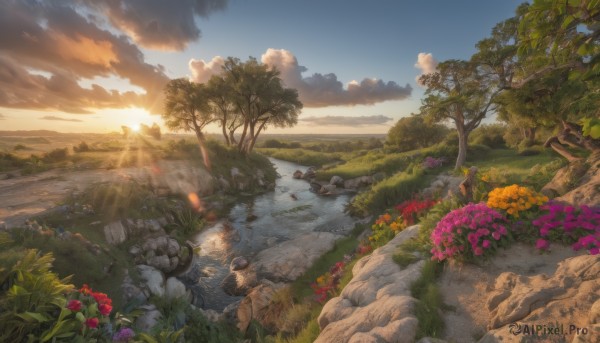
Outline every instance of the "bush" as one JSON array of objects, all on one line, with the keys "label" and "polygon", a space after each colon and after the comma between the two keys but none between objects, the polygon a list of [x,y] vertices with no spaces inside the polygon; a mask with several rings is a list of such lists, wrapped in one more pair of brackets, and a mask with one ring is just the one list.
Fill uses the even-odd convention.
[{"label": "bush", "polygon": [[18,144],[14,146],[13,150],[17,151],[20,150],[29,150],[30,148],[22,144]]},{"label": "bush", "polygon": [[184,334],[187,342],[203,342],[210,343],[233,342],[239,341],[241,338],[238,329],[227,324],[223,323],[214,323],[206,318],[200,310],[189,308],[186,311],[186,315],[187,319]]},{"label": "bush", "polygon": [[83,141],[78,144],[78,145],[73,147],[74,152],[77,153],[82,152],[86,152],[90,151],[90,147],[88,145],[85,141]]},{"label": "bush", "polygon": [[69,154],[68,148],[58,148],[44,154],[42,158],[43,161],[47,163],[60,162],[65,160],[68,158]]},{"label": "bush", "polygon": [[438,124],[427,124],[422,116],[412,116],[401,118],[388,132],[385,145],[399,151],[408,151],[427,147],[437,143],[443,140],[449,129],[442,125]]},{"label": "bush", "polygon": [[433,259],[440,261],[451,258],[459,260],[473,260],[479,257],[488,257],[495,253],[496,249],[501,246],[505,246],[509,239],[509,233],[506,224],[506,219],[498,212],[488,207],[483,203],[477,204],[469,204],[464,207],[454,210],[446,215],[436,226],[431,235]]},{"label": "bush", "polygon": [[401,172],[376,184],[368,191],[358,194],[352,201],[347,210],[352,214],[364,216],[377,210],[382,210],[390,207],[399,202],[410,199],[414,193],[418,191],[426,185],[427,179],[421,169],[411,174],[405,172]]},{"label": "bush", "polygon": [[506,148],[506,143],[504,139],[504,135],[507,130],[507,126],[500,124],[486,124],[479,127],[472,131],[469,137],[469,143],[471,144],[484,145],[494,149]]},{"label": "bush", "polygon": [[548,201],[548,197],[538,193],[529,188],[519,186],[515,184],[513,185],[501,188],[497,188],[488,193],[488,197],[487,206],[505,211],[510,217],[519,218],[520,212],[523,212],[544,204]]}]

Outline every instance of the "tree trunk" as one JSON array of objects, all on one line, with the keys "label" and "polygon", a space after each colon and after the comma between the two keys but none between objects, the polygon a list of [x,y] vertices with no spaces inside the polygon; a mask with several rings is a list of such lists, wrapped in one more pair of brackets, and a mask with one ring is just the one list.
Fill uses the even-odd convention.
[{"label": "tree trunk", "polygon": [[266,121],[265,121],[261,123],[252,140],[250,144],[248,153],[249,153],[253,150],[253,146],[254,147],[260,132],[261,132],[264,127],[266,123]]},{"label": "tree trunk", "polygon": [[536,129],[535,127],[531,127],[526,129],[526,137],[527,139],[526,143],[529,148],[535,144],[536,131]]},{"label": "tree trunk", "polygon": [[229,138],[230,142],[232,145],[236,145],[237,143],[237,142],[234,135],[235,130],[229,130]]},{"label": "tree trunk", "polygon": [[211,169],[211,163],[209,158],[208,151],[205,145],[205,141],[204,136],[200,129],[196,126],[196,135],[200,148],[201,153],[205,167],[210,171]]},{"label": "tree trunk", "polygon": [[468,141],[468,133],[463,124],[457,123],[457,127],[459,144],[459,148],[458,155],[455,166],[456,170],[460,169],[464,164],[466,160],[467,155]]},{"label": "tree trunk", "polygon": [[243,152],[243,145],[247,134],[248,128],[248,122],[245,122],[244,124],[244,128],[242,134],[238,143],[238,150],[239,152]]},{"label": "tree trunk", "polygon": [[227,134],[226,127],[226,121],[223,120],[221,123],[222,125],[222,133],[225,139],[227,147],[231,145],[231,143]]}]

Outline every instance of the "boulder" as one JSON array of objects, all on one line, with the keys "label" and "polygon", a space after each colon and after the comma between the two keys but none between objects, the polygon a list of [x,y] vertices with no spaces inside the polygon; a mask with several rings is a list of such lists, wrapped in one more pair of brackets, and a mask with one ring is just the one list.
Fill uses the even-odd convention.
[{"label": "boulder", "polygon": [[335,241],[340,237],[332,233],[326,232],[310,232],[261,251],[253,260],[252,268],[263,278],[266,278],[274,282],[288,282],[294,280],[305,272],[313,263],[317,258],[333,248]]},{"label": "boulder", "polygon": [[353,278],[343,290],[340,296],[332,299],[325,304],[318,318],[318,324],[322,330],[314,343],[341,342],[414,342],[417,333],[418,321],[414,314],[417,300],[411,296],[410,285],[420,277],[425,261],[419,260],[403,268],[394,262],[392,256],[397,252],[397,246],[417,235],[419,226],[412,226],[404,230],[397,235],[386,245],[377,249],[370,255],[364,257],[357,262],[352,270]]},{"label": "boulder", "polygon": [[332,177],[330,180],[330,184],[339,187],[343,187],[344,185],[344,180],[340,176],[334,175],[336,176],[332,176]]},{"label": "boulder", "polygon": [[225,277],[221,283],[221,287],[226,294],[233,296],[240,296],[244,295],[249,291],[249,287],[242,282],[238,277],[238,273],[230,273]]},{"label": "boulder", "polygon": [[311,182],[310,185],[310,190],[316,193],[317,193],[321,190],[322,186],[322,185],[316,182]]},{"label": "boulder", "polygon": [[166,255],[159,255],[151,258],[147,260],[147,264],[158,269],[159,270],[163,272],[169,272],[173,270],[170,267],[170,260],[168,256]]},{"label": "boulder", "polygon": [[138,317],[135,322],[135,327],[137,331],[144,332],[150,332],[152,328],[154,328],[158,323],[162,315],[154,305],[146,305],[139,308],[139,309],[144,311],[143,314]]},{"label": "boulder", "polygon": [[156,251],[158,246],[156,240],[152,238],[148,238],[142,245],[142,250],[145,252],[154,251],[152,252]]},{"label": "boulder", "polygon": [[166,236],[160,236],[155,239],[156,243],[156,251],[157,255],[161,255],[166,254],[167,250],[168,237]]},{"label": "boulder", "polygon": [[166,280],[165,291],[165,297],[168,299],[182,298],[186,296],[187,294],[185,285],[175,277],[170,277]]},{"label": "boulder", "polygon": [[239,170],[238,168],[234,167],[232,167],[230,171],[230,174],[233,179],[234,179],[238,177],[243,176],[243,175]]},{"label": "boulder", "polygon": [[272,329],[279,318],[280,313],[272,313],[280,311],[269,311],[272,309],[271,302],[277,290],[282,287],[269,282],[267,282],[252,289],[244,299],[240,303],[237,309],[237,326],[240,331],[245,333],[251,321],[254,320],[258,322],[264,327]]},{"label": "boulder", "polygon": [[307,180],[310,179],[314,179],[316,176],[316,172],[314,168],[313,167],[309,167],[305,173],[303,174],[302,178]]},{"label": "boulder", "polygon": [[151,232],[157,232],[163,229],[162,228],[162,227],[158,220],[155,219],[145,220],[145,227]]},{"label": "boulder", "polygon": [[337,188],[336,185],[332,184],[327,184],[329,185],[323,185],[319,191],[318,193],[321,194],[332,194],[336,189]]},{"label": "boulder", "polygon": [[303,178],[303,174],[300,170],[296,170],[293,174],[292,177],[295,179],[301,179]]},{"label": "boulder", "polygon": [[137,265],[136,268],[145,286],[150,292],[152,294],[160,297],[164,296],[165,290],[165,279],[163,273],[155,268],[147,265]]},{"label": "boulder", "polygon": [[109,224],[104,227],[104,232],[105,238],[108,243],[112,245],[123,243],[127,238],[127,233],[126,229],[120,221],[116,221]]},{"label": "boulder", "polygon": [[166,251],[167,255],[171,257],[176,256],[177,256],[180,250],[180,246],[177,240],[169,238],[167,242]]},{"label": "boulder", "polygon": [[239,256],[240,257],[236,257],[231,261],[230,265],[230,269],[231,271],[235,271],[242,270],[248,267],[249,263],[249,262],[246,258]]}]

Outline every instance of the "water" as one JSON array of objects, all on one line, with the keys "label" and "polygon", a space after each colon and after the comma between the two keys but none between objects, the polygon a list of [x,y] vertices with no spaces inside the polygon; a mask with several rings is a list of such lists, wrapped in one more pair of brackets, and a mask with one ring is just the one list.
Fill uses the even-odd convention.
[{"label": "water", "polygon": [[[205,308],[221,311],[224,307],[242,298],[230,296],[223,292],[220,286],[221,282],[229,273],[229,264],[234,257],[244,256],[252,263],[253,257],[261,250],[311,231],[325,231],[343,234],[347,234],[354,226],[355,221],[349,216],[343,213],[344,207],[349,199],[349,195],[329,196],[320,196],[310,191],[309,183],[304,180],[292,179],[293,172],[297,170],[305,171],[309,167],[270,158],[281,177],[277,179],[274,191],[243,200],[232,208],[228,216],[234,230],[224,230],[221,222],[197,235],[193,241],[201,247],[195,259],[203,272],[199,282],[202,289]],[[255,220],[248,222],[246,218],[250,215],[256,216]],[[293,199],[292,194],[298,199]]]}]

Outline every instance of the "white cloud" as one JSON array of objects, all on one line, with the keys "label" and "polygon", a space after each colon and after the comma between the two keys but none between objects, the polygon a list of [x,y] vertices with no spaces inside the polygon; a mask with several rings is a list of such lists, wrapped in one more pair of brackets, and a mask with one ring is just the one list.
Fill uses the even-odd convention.
[{"label": "white cloud", "polygon": [[191,59],[188,64],[188,66],[192,74],[191,80],[195,82],[202,83],[206,82],[214,75],[220,73],[224,64],[224,59],[220,56],[216,56],[208,62],[201,60]]},{"label": "white cloud", "polygon": [[418,53],[417,63],[413,66],[421,70],[421,74],[416,77],[417,84],[422,85],[418,79],[423,75],[430,74],[436,72],[437,68],[438,62],[431,53]]}]

